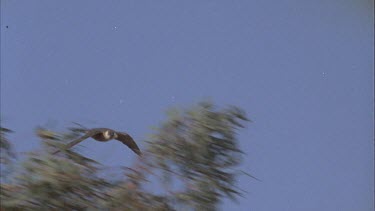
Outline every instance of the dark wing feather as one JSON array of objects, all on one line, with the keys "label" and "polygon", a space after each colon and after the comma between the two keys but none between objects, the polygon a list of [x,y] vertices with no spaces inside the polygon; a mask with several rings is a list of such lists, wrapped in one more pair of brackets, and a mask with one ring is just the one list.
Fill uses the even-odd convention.
[{"label": "dark wing feather", "polygon": [[[94,130],[90,130],[86,132],[86,134],[79,138],[69,143],[64,147],[66,151],[68,149],[69,149],[75,145],[92,136],[97,134],[101,132],[101,131],[93,129]],[[61,151],[59,150],[56,151],[51,154],[56,154]]]},{"label": "dark wing feather", "polygon": [[117,132],[117,136],[118,136],[116,139],[126,145],[134,152],[138,155],[141,156],[142,153],[141,152],[139,148],[136,143],[131,136],[126,133],[121,132]]}]

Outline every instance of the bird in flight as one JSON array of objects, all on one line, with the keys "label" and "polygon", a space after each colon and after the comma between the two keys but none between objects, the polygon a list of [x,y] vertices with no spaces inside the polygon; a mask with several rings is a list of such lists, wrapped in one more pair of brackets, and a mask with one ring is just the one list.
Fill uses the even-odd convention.
[{"label": "bird in flight", "polygon": [[[105,128],[94,128],[92,129],[73,129],[71,130],[85,133],[83,136],[67,144],[65,147],[66,150],[69,149],[75,145],[90,137],[96,140],[102,142],[106,142],[115,139],[121,142],[127,146],[134,152],[138,155],[141,156],[141,152],[139,148],[133,139],[129,134],[122,132],[117,132],[111,129]],[[56,151],[51,154],[56,154],[61,151],[59,150]]]}]

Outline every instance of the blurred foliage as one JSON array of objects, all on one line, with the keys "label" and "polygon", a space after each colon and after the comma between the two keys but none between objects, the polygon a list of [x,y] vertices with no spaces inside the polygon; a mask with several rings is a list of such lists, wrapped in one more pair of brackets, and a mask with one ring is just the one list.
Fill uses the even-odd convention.
[{"label": "blurred foliage", "polygon": [[0,173],[1,181],[5,180],[11,171],[12,164],[15,158],[15,154],[12,148],[12,146],[10,142],[7,137],[8,134],[12,132],[12,131],[8,129],[1,126],[0,127]]},{"label": "blurred foliage", "polygon": [[15,156],[10,143],[8,139],[7,138],[7,134],[12,132],[12,131],[8,129],[1,126],[0,127],[0,163],[2,164],[6,164],[10,162],[12,158],[16,157]]},{"label": "blurred foliage", "polygon": [[[51,150],[61,149],[68,142],[80,135],[80,131],[72,129],[67,132],[58,133],[44,128],[37,128],[36,133],[43,141],[43,150],[35,152],[30,152],[27,157],[19,166],[11,181],[1,183],[1,210],[183,210],[216,210],[225,197],[235,199],[242,191],[236,187],[237,167],[241,162],[241,157],[243,153],[240,149],[236,134],[237,129],[242,128],[244,122],[248,120],[244,112],[236,107],[217,109],[211,102],[202,102],[189,110],[173,109],[168,112],[168,120],[161,124],[147,142],[148,144],[143,151],[144,155],[130,167],[125,167],[121,170],[123,177],[118,181],[112,181],[107,178],[98,175],[107,169],[94,161],[70,150],[63,151],[55,156],[50,154]],[[4,136],[9,130],[1,129],[1,147],[11,152],[9,142]]]}]

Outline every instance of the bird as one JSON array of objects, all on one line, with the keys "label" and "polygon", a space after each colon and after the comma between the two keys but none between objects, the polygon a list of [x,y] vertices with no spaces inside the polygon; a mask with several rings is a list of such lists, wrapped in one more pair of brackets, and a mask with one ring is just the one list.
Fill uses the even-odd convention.
[{"label": "bird", "polygon": [[[73,128],[72,131],[85,133],[84,135],[77,139],[67,144],[64,148],[65,150],[69,149],[75,145],[90,137],[96,140],[102,142],[106,142],[115,139],[121,142],[127,146],[140,157],[142,154],[139,148],[136,143],[130,135],[124,132],[118,132],[114,130],[106,128],[95,128],[89,129]],[[62,150],[56,150],[56,151],[51,154],[56,154]]]}]

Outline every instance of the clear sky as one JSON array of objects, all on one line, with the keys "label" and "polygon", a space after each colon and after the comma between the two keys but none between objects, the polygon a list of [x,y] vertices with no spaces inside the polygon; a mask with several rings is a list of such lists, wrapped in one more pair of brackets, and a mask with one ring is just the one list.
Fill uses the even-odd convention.
[{"label": "clear sky", "polygon": [[[262,1],[221,1],[217,0],[169,1],[81,1],[1,0],[1,117],[3,125],[15,131],[10,137],[19,152],[37,148],[39,141],[34,135],[34,128],[39,125],[62,129],[74,120],[89,127],[107,127],[129,132],[143,146],[151,127],[165,119],[164,111],[170,106],[188,106],[208,97],[221,106],[232,104],[244,108],[254,122],[238,133],[242,149],[247,153],[242,168],[260,178],[262,183],[242,176],[239,181],[239,186],[249,192],[237,202],[225,201],[222,210],[287,211],[333,211],[371,211],[374,205],[373,88],[374,27],[373,0],[309,1],[286,0]],[[87,140],[80,145],[82,153],[105,164],[118,165],[130,165],[135,156],[120,143],[103,144]]]}]

